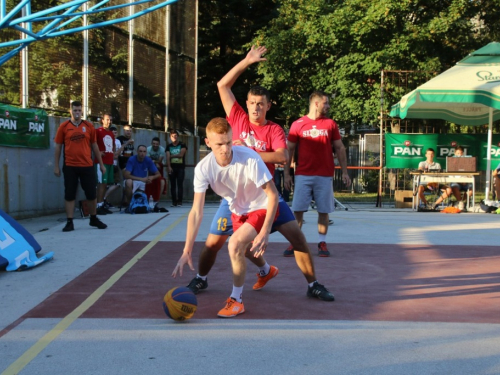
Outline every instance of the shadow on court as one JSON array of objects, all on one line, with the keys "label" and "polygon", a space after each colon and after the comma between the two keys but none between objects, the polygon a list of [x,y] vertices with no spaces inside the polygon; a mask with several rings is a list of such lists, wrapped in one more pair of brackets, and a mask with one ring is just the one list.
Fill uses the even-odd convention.
[{"label": "shadow on court", "polygon": [[[306,297],[307,284],[294,259],[282,257],[283,244],[270,243],[266,255],[267,261],[280,269],[279,275],[258,292],[251,289],[256,277],[256,267],[248,263],[246,283],[243,296],[246,312],[235,319],[355,320],[445,322],[500,323],[500,258],[497,247],[487,246],[477,247],[465,246],[359,244],[330,244],[331,258],[314,258],[318,278],[336,297],[336,302],[324,302]],[[187,285],[195,273],[186,267],[182,278],[172,279],[170,275],[182,251],[183,242],[159,242],[142,258],[90,308],[83,314],[82,318],[166,318],[161,305],[163,296],[171,287]],[[72,311],[143,248],[148,242],[137,241],[124,244],[27,313],[23,318],[63,318]],[[230,263],[226,246],[219,253],[217,261],[208,278],[209,288],[198,294],[198,309],[193,319],[213,319],[231,292],[232,280]],[[196,243],[193,258],[196,267],[202,243]],[[309,244],[315,250],[315,244]]]}]

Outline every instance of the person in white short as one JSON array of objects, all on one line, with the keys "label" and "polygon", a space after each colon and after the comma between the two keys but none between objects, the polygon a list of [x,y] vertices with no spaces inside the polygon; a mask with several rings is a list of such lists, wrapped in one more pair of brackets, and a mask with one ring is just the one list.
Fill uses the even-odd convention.
[{"label": "person in white short", "polygon": [[257,258],[266,251],[272,226],[277,217],[279,196],[269,171],[262,159],[255,151],[243,146],[232,147],[232,130],[227,120],[220,118],[214,118],[208,124],[206,130],[206,144],[213,150],[195,167],[194,186],[194,199],[192,208],[189,214],[185,246],[182,254],[171,276],[182,275],[183,268],[186,262],[193,271],[192,256],[193,246],[202,221],[206,190],[210,186],[215,193],[228,201],[232,219],[234,232],[229,241],[228,247],[233,273],[233,287],[232,292],[223,309],[219,311],[218,316],[228,318],[241,314],[245,311],[242,299],[243,288],[246,272],[246,257],[247,250]]}]

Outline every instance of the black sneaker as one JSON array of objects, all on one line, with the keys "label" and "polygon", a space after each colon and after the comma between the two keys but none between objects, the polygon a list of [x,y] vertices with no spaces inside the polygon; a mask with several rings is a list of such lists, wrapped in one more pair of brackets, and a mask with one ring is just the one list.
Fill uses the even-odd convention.
[{"label": "black sneaker", "polygon": [[158,212],[169,212],[166,208],[158,206],[158,205],[157,203],[154,207],[153,212],[157,213]]},{"label": "black sneaker", "polygon": [[332,294],[321,284],[320,284],[316,281],[313,285],[312,287],[308,287],[307,296],[310,297],[317,298],[323,301],[333,301],[335,300],[333,294]]},{"label": "black sneaker", "polygon": [[96,218],[90,218],[89,225],[95,227],[96,227],[99,229],[106,229],[107,227],[107,225],[102,222],[99,218],[95,217]]},{"label": "black sneaker", "polygon": [[63,229],[62,231],[65,232],[73,231],[74,229],[74,225],[72,221],[70,222],[68,221],[66,225]]},{"label": "black sneaker", "polygon": [[104,207],[107,209],[111,208],[115,208],[115,206],[108,202],[109,201],[104,200]]},{"label": "black sneaker", "polygon": [[187,286],[194,294],[198,294],[199,291],[207,288],[208,287],[208,283],[207,280],[204,280],[196,276],[196,277],[191,280],[191,281]]},{"label": "black sneaker", "polygon": [[101,207],[97,207],[96,212],[97,215],[106,215],[111,212],[104,207],[105,206],[99,206]]}]

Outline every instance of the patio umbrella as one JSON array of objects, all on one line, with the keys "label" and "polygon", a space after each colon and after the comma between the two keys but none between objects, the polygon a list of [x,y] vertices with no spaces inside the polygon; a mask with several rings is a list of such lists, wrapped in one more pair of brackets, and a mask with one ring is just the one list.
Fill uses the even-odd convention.
[{"label": "patio umbrella", "polygon": [[462,125],[478,126],[488,124],[487,172],[486,177],[486,200],[489,196],[491,160],[492,122],[500,119],[500,43],[492,42],[467,56],[453,67],[435,77],[403,97],[399,102],[391,107],[390,117],[429,119],[440,119]]}]

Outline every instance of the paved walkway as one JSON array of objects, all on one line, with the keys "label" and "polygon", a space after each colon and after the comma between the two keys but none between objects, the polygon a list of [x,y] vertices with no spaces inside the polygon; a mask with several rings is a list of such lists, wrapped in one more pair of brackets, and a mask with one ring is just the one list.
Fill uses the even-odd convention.
[{"label": "paved walkway", "polygon": [[[165,317],[160,300],[170,287],[187,284],[194,273],[188,269],[181,279],[171,279],[170,274],[182,250],[189,207],[171,208],[168,214],[129,215],[116,213],[102,218],[110,227],[103,231],[91,228],[85,220],[75,220],[75,232],[63,233],[64,214],[20,221],[42,245],[42,252],[54,251],[54,260],[28,271],[9,273],[0,271],[0,295],[2,299],[0,318],[0,372],[7,374],[133,374],[142,373],[216,374],[234,372],[241,374],[269,373],[282,374],[402,374],[446,373],[461,374],[500,374],[500,253],[498,246],[500,215],[418,213],[403,209],[378,208],[366,206],[349,206],[349,211],[338,211],[331,215],[335,223],[329,228],[328,241],[332,258],[314,258],[318,277],[337,297],[332,304],[305,297],[306,285],[292,258],[280,256],[287,244],[279,233],[273,234],[267,256],[270,263],[278,265],[281,273],[260,292],[251,291],[255,271],[249,266],[244,295],[246,313],[231,320],[216,319],[216,314],[230,291],[231,281],[227,252],[222,250],[209,280],[209,288],[198,295],[198,310],[191,321],[178,324]],[[314,251],[316,241],[316,212],[307,212],[303,230]],[[203,225],[198,236],[197,251],[201,248],[217,205],[207,203]]]}]

